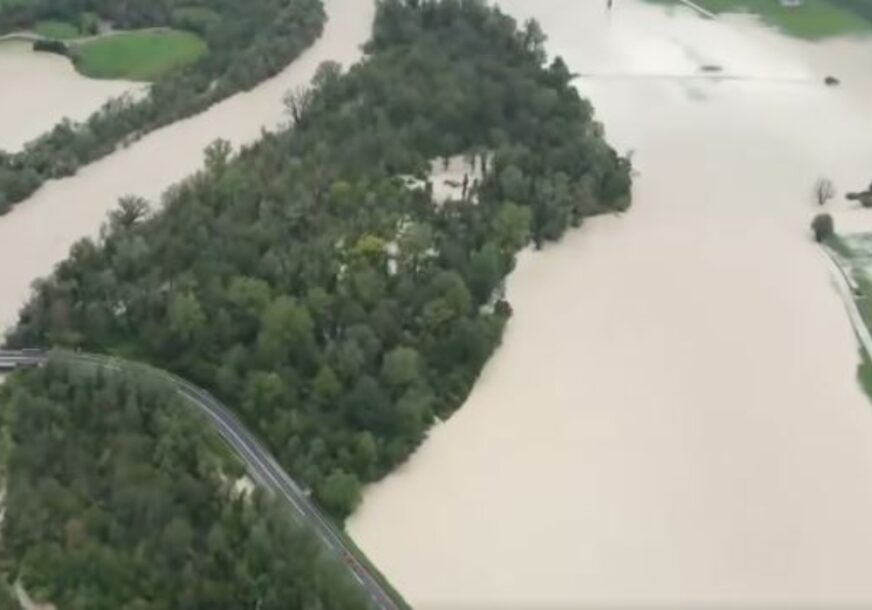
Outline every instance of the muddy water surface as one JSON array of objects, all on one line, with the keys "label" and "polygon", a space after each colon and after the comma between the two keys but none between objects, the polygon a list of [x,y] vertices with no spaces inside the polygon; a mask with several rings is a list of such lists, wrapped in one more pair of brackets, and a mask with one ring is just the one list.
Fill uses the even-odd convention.
[{"label": "muddy water surface", "polygon": [[33,53],[30,42],[14,41],[0,42],[0,81],[2,88],[0,95],[0,150],[12,152],[20,150],[24,144],[49,130],[62,119],[66,117],[76,121],[84,120],[110,98],[129,92],[143,91],[143,85],[139,83],[88,79],[77,73],[69,60],[57,55],[46,53]]},{"label": "muddy water surface", "polygon": [[[524,255],[507,288],[515,312],[500,350],[490,362],[464,408],[437,429],[407,465],[370,491],[349,526],[353,536],[416,608],[541,608],[607,604],[701,604],[872,605],[872,408],[856,384],[857,344],[820,252],[809,242],[813,182],[826,175],[845,191],[872,180],[872,42],[840,41],[815,45],[787,39],[747,19],[703,20],[691,13],[621,0],[609,15],[602,2],[569,0],[504,0],[499,4],[518,17],[536,16],[550,35],[550,51],[564,55],[585,95],[591,98],[614,146],[632,152],[637,170],[634,206],[626,216],[595,219],[544,252]],[[699,69],[708,63],[724,67],[722,80],[703,79]],[[840,89],[821,85],[826,74],[844,77]]]}]

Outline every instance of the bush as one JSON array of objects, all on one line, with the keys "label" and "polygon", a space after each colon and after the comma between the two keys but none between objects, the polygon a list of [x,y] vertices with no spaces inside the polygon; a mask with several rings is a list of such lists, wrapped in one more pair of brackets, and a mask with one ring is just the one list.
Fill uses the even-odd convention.
[{"label": "bush", "polygon": [[69,55],[69,48],[65,43],[58,40],[36,40],[33,44],[33,50],[39,52],[47,52],[67,56]]},{"label": "bush", "polygon": [[816,242],[822,242],[833,236],[834,232],[834,222],[831,215],[826,213],[815,215],[811,225],[811,226]]}]

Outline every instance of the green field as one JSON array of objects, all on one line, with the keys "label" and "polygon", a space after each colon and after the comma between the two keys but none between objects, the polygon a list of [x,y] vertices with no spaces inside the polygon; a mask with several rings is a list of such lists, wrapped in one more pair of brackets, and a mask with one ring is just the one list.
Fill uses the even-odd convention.
[{"label": "green field", "polygon": [[81,36],[79,28],[67,22],[50,20],[37,22],[34,28],[35,32],[47,38],[59,40],[71,39]]},{"label": "green field", "polygon": [[[778,0],[693,0],[696,4],[715,14],[738,13],[752,13],[760,16],[764,22],[777,28],[785,33],[802,38],[812,40],[844,35],[872,33],[872,2],[865,0],[803,0],[801,6],[784,8]],[[651,0],[658,3],[676,4],[679,0]]]},{"label": "green field", "polygon": [[208,50],[205,42],[194,33],[172,30],[164,31],[132,31],[104,37],[75,46],[73,51],[76,67],[82,74],[94,78],[141,80],[145,81],[154,80],[171,71],[192,63],[205,54]]}]

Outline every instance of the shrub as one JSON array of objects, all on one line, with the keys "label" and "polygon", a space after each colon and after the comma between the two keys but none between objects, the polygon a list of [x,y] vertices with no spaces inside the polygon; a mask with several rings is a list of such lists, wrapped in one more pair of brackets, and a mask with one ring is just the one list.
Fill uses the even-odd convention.
[{"label": "shrub", "polygon": [[834,222],[831,215],[826,213],[815,215],[811,225],[811,226],[816,242],[822,242],[830,238],[834,233]]},{"label": "shrub", "polygon": [[39,52],[47,52],[67,56],[69,55],[69,48],[65,43],[57,40],[36,40],[33,44],[33,50]]}]

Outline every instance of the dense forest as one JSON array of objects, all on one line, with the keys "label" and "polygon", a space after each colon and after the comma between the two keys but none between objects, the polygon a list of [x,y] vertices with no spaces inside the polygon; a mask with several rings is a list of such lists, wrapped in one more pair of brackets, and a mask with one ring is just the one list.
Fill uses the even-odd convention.
[{"label": "dense forest", "polygon": [[34,599],[53,602],[61,610],[302,609],[362,610],[369,607],[337,558],[322,556],[323,545],[311,533],[295,524],[286,510],[256,492],[252,498],[231,484],[242,470],[218,439],[179,398],[162,387],[123,375],[56,363],[18,375],[0,390],[0,446],[5,467],[5,511],[0,548],[0,608],[15,607],[8,589],[19,581]]},{"label": "dense forest", "polygon": [[[591,107],[570,84],[573,77],[560,59],[546,61],[543,35],[535,21],[521,27],[497,9],[475,0],[414,1],[386,0],[380,4],[367,59],[343,75],[330,63],[320,68],[311,90],[291,96],[290,108],[298,120],[295,130],[271,135],[234,157],[226,143],[217,142],[207,151],[205,169],[167,192],[161,212],[150,213],[144,200],[124,199],[97,241],[81,241],[52,277],[41,282],[8,341],[12,346],[65,345],[147,361],[191,379],[222,397],[266,442],[288,471],[311,487],[322,504],[340,519],[355,508],[361,483],[381,477],[413,452],[436,417],[445,418],[460,406],[498,342],[511,310],[501,292],[519,249],[557,239],[587,216],[626,209],[630,193],[630,166],[605,143]],[[457,200],[434,206],[427,188],[411,188],[407,176],[426,178],[432,160],[456,155],[472,157],[484,174]]]},{"label": "dense forest", "polygon": [[234,93],[250,88],[281,70],[317,39],[323,28],[325,15],[321,0],[197,0],[29,0],[24,3],[0,4],[0,33],[29,26],[42,19],[52,19],[75,23],[85,15],[96,15],[120,28],[169,27],[192,31],[203,37],[210,49],[206,55],[191,65],[167,75],[154,83],[145,99],[137,101],[124,97],[110,101],[81,125],[65,121],[15,154],[0,152],[0,214],[30,195],[46,180],[74,174],[79,167],[110,153],[118,146],[159,127],[199,112]]}]

